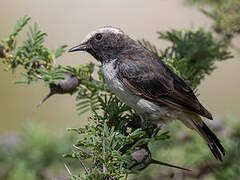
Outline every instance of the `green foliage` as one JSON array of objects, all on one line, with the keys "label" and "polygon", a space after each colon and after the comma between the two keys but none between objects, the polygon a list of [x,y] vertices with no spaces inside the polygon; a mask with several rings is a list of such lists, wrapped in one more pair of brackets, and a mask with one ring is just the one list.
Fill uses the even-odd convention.
[{"label": "green foliage", "polygon": [[[93,74],[95,69],[95,65],[92,63],[88,63],[90,64],[81,65],[74,68],[69,66],[65,67],[66,70],[71,72],[80,77],[81,81],[81,83],[77,93],[76,100],[77,104],[76,105],[76,110],[77,110],[79,115],[80,115],[90,110],[92,110],[96,111],[99,107],[98,96],[99,96],[101,92],[107,92],[109,91],[105,84],[101,81],[97,81],[93,79]],[[100,71],[98,71],[99,79],[103,79]]]},{"label": "green foliage", "polygon": [[[214,176],[215,174],[216,179],[228,180],[229,179],[237,179],[239,178],[238,174],[240,173],[239,162],[240,158],[239,157],[240,148],[239,143],[239,139],[236,139],[237,144],[232,144],[232,146],[226,159],[223,165],[218,168],[214,171]],[[223,172],[225,173],[222,173]]]},{"label": "green foliage", "polygon": [[162,60],[177,74],[184,79],[186,83],[194,89],[200,84],[200,82],[216,68],[214,64],[217,61],[222,61],[231,58],[230,54],[227,50],[228,47],[225,41],[217,39],[213,37],[212,33],[205,31],[201,28],[195,31],[181,31],[175,30],[164,32],[158,32],[159,36],[159,39],[163,39],[168,41],[172,44],[163,51],[158,51],[156,47],[145,40],[140,41],[142,45],[143,45],[148,49],[158,56],[160,60]]},{"label": "green foliage", "polygon": [[190,5],[203,4],[214,4],[214,5],[220,2],[218,1],[220,0],[185,0],[186,3]]},{"label": "green foliage", "polygon": [[[16,143],[10,146],[9,147],[8,142],[2,145],[0,152],[0,164],[1,168],[7,168],[8,170],[6,177],[7,180],[25,179],[28,180],[39,180],[43,178],[50,167],[57,167],[54,165],[58,164],[63,163],[63,159],[61,157],[63,153],[69,151],[72,143],[74,140],[73,136],[59,135],[53,133],[47,130],[45,126],[38,124],[34,124],[28,123],[24,128],[22,134],[14,134],[12,138],[16,139]],[[76,167],[76,163],[72,162],[72,166]],[[2,178],[0,172],[0,180]]]},{"label": "green foliage", "polygon": [[31,169],[30,171],[28,166],[27,168],[27,166],[23,163],[25,162],[17,162],[15,165],[15,166],[11,172],[8,178],[6,179],[9,180],[17,180],[21,179],[28,180],[34,180],[38,179],[36,174],[35,174],[36,172]]},{"label": "green foliage", "polygon": [[225,138],[225,142],[226,141],[229,148],[228,147],[228,152],[225,160],[223,164],[217,168],[216,169],[215,168],[213,173],[216,178],[217,179],[221,179],[225,180],[230,179],[237,179],[239,178],[238,175],[240,173],[240,169],[239,164],[240,159],[239,155],[240,151],[240,128],[239,119],[234,119],[232,116],[230,119],[230,116],[227,120],[227,122],[232,125],[228,125],[231,129],[231,133],[228,134],[229,138]]},{"label": "green foliage", "polygon": [[7,44],[9,48],[6,48],[7,51],[12,49],[15,47],[13,47],[15,39],[18,34],[28,22],[31,18],[27,16],[25,16],[23,17],[18,20],[17,21],[14,27],[12,32],[9,36],[9,41],[8,39]]},{"label": "green foliage", "polygon": [[[219,41],[213,38],[212,34],[210,32],[206,32],[201,28],[195,31],[181,31],[173,30],[169,32],[164,32],[166,33],[159,32],[159,38],[166,40],[172,43],[172,50],[173,54],[172,58],[176,59],[177,63],[175,63],[175,68],[181,72],[181,76],[189,85],[195,89],[200,83],[201,80],[205,78],[205,76],[210,74],[215,68],[214,63],[217,61],[227,60],[227,59],[231,58],[230,54],[227,50],[227,46],[225,42],[221,40]],[[169,51],[165,51],[163,55],[165,57],[169,57]]]},{"label": "green foliage", "polygon": [[[34,24],[34,27],[29,27],[29,31],[27,33],[27,39],[22,42],[22,45],[18,46],[15,41],[16,37],[20,32],[27,24],[30,18],[26,16],[19,19],[16,24],[13,31],[8,40],[3,41],[3,46],[5,50],[6,56],[2,62],[7,65],[6,70],[11,70],[15,73],[16,69],[19,65],[24,68],[24,72],[21,72],[23,79],[14,81],[17,83],[23,83],[28,84],[36,82],[39,80],[44,80],[48,84],[55,82],[58,78],[63,78],[63,75],[61,75],[64,71],[61,66],[55,67],[55,59],[61,56],[65,51],[66,45],[59,46],[56,51],[52,51],[47,48],[43,45],[45,38],[48,34],[44,33],[38,28],[37,23]],[[16,44],[13,46],[12,44]]]},{"label": "green foliage", "polygon": [[[81,150],[65,156],[66,157],[74,158],[78,159],[80,157],[83,162],[91,158],[93,166],[89,167],[85,177],[86,180],[90,178],[89,174],[94,172],[100,176],[107,176],[118,179],[126,174],[137,173],[137,169],[132,170],[128,169],[132,164],[131,155],[137,147],[149,145],[148,144],[157,140],[164,140],[169,137],[164,133],[159,133],[159,129],[150,128],[147,130],[143,130],[140,128],[141,124],[141,120],[132,110],[132,109],[125,104],[121,102],[112,94],[107,90],[102,89],[98,93],[96,85],[94,89],[92,85],[88,87],[88,93],[97,98],[93,100],[89,96],[89,101],[82,101],[76,105],[82,107],[78,109],[84,109],[87,107],[91,109],[92,115],[90,116],[88,125],[83,128],[75,129],[69,129],[77,133],[78,133],[81,137],[75,145],[76,148]],[[95,106],[87,103],[94,102]]]},{"label": "green foliage", "polygon": [[239,24],[240,18],[239,12],[240,10],[240,2],[236,0],[229,0],[227,1],[221,1],[220,6],[219,4],[215,6],[213,10],[209,11],[202,9],[201,10],[203,13],[215,21],[214,28],[218,31],[223,31],[226,33],[240,33],[240,22]]},{"label": "green foliage", "polygon": [[[176,122],[170,124],[168,128],[171,133],[171,139],[161,144],[156,143],[151,146],[152,151],[155,152],[153,155],[160,159],[171,161],[178,161],[191,169],[198,169],[192,175],[184,174],[184,178],[199,179],[215,179],[217,180],[238,179],[238,172],[240,171],[239,162],[239,134],[239,129],[240,125],[239,122],[234,123],[234,118],[228,118],[224,121],[235,125],[230,128],[226,127],[227,125],[222,122],[221,126],[214,130],[215,134],[221,135],[221,139],[227,151],[227,153],[223,163],[217,163],[213,157],[209,157],[209,151],[206,145],[202,140],[196,133],[186,132],[186,128]],[[158,167],[147,169],[144,174],[139,180],[149,179],[150,180],[155,179],[149,177],[149,174],[156,174],[160,179],[162,178],[168,180],[172,179],[170,174],[175,172],[170,170],[166,176],[165,170]],[[185,131],[179,131],[179,129],[183,129]]]},{"label": "green foliage", "polygon": [[212,19],[213,20],[213,24],[212,26],[216,33],[217,33],[223,36],[222,38],[229,42],[233,39],[232,38],[240,34],[240,13],[239,15],[240,8],[240,1],[238,0],[220,0],[222,1],[214,0],[185,0],[187,3],[192,5],[195,4],[205,4],[210,5],[210,8],[200,8],[200,11],[208,17]]},{"label": "green foliage", "polygon": [[[79,176],[73,175],[67,167],[70,179],[92,180],[96,180],[112,179],[117,180],[129,174],[139,174],[141,167],[131,168],[133,162],[131,155],[137,148],[149,146],[154,146],[158,143],[157,150],[163,154],[166,147],[173,149],[180,149],[179,144],[170,143],[174,141],[178,142],[177,134],[172,133],[173,141],[164,141],[169,138],[168,132],[163,132],[158,128],[153,125],[149,124],[146,129],[142,129],[142,120],[131,108],[119,100],[115,95],[110,92],[105,83],[102,75],[101,66],[96,67],[93,63],[90,63],[74,67],[68,66],[64,67],[55,65],[55,59],[61,56],[65,51],[66,46],[64,44],[55,50],[50,50],[42,44],[48,34],[42,32],[35,22],[34,27],[30,27],[25,41],[20,45],[16,44],[15,38],[31,18],[25,17],[18,20],[13,32],[8,40],[0,42],[3,44],[4,56],[1,60],[7,67],[7,69],[15,73],[17,69],[22,68],[23,70],[22,75],[23,79],[15,82],[29,84],[42,80],[48,85],[55,83],[60,79],[64,78],[63,73],[67,71],[71,72],[78,77],[80,83],[76,90],[76,109],[80,115],[89,111],[88,124],[80,128],[70,128],[69,130],[77,134],[78,139],[74,146],[72,153],[65,154],[64,157],[74,159],[81,164],[84,171],[81,171]],[[168,41],[172,44],[163,51],[159,50],[147,40],[138,41],[151,51],[169,66],[172,70],[186,81],[192,88],[196,89],[200,82],[216,68],[214,62],[225,60],[231,58],[228,48],[229,42],[224,39],[220,39],[214,38],[211,32],[207,32],[202,29],[194,31],[180,31],[174,30],[166,32],[158,32],[159,39],[163,39]],[[49,138],[46,142],[46,136],[47,132],[39,132],[29,126],[26,131],[27,136],[24,136],[24,143],[20,145],[19,150],[8,156],[7,161],[11,163],[19,159],[25,163],[15,167],[15,172],[20,173],[23,168],[32,170],[25,173],[32,177],[39,176],[38,172],[51,165],[59,154],[60,145],[64,143],[64,147],[69,147],[65,141],[54,138]],[[184,161],[187,160],[191,163],[201,164],[209,155],[207,149],[200,148],[204,143],[199,141],[200,136],[193,136],[190,144],[181,145],[181,153],[175,157]],[[201,149],[202,156],[196,153],[188,153],[194,151],[198,151]],[[3,155],[0,160],[6,161]],[[97,71],[97,77],[93,76]],[[177,132],[175,127],[172,131]],[[187,157],[186,153],[192,154]],[[37,162],[41,158],[41,163]]]}]

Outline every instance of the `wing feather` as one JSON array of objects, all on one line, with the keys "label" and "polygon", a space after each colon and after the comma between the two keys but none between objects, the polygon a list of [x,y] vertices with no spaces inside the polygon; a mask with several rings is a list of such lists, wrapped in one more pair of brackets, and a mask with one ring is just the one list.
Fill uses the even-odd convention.
[{"label": "wing feather", "polygon": [[168,68],[163,62],[158,60],[155,56],[148,56],[148,61],[147,62],[142,59],[147,58],[138,56],[121,59],[121,63],[118,63],[118,76],[122,81],[134,94],[142,97],[146,99],[151,101],[156,104],[164,104],[172,107],[181,111],[185,111],[194,112],[209,119],[212,119],[212,115],[201,105],[191,89],[185,82]]}]

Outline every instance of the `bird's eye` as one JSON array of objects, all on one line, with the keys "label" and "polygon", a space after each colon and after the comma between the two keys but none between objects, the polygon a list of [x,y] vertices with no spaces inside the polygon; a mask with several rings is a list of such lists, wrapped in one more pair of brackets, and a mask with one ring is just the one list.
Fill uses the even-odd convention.
[{"label": "bird's eye", "polygon": [[95,36],[96,40],[100,41],[102,38],[102,34],[98,34]]}]

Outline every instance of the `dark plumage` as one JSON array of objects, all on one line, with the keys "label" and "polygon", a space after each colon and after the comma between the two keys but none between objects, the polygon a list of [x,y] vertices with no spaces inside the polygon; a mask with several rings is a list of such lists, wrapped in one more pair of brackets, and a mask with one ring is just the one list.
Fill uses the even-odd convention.
[{"label": "dark plumage", "polygon": [[160,105],[164,104],[172,107],[182,111],[192,111],[202,116],[212,119],[212,115],[201,105],[196,97],[190,87],[187,86],[185,82],[170,70],[163,62],[158,60],[156,56],[140,45],[137,49],[126,49],[123,55],[119,56],[118,66],[119,70],[118,76],[125,85],[133,92],[137,95],[141,96],[156,104]]},{"label": "dark plumage", "polygon": [[209,119],[213,119],[212,116],[200,103],[189,86],[179,77],[174,73],[161,61],[151,52],[142,46],[136,41],[132,39],[120,30],[112,27],[104,27],[90,33],[80,45],[70,49],[70,52],[75,51],[87,51],[99,61],[103,64],[103,71],[106,82],[111,90],[123,101],[134,109],[141,117],[146,122],[156,123],[155,124],[168,122],[168,121],[177,119],[183,122],[188,127],[198,132],[203,138],[216,158],[222,161],[222,155],[226,155],[224,149],[216,135],[207,127],[200,117],[200,115]]}]

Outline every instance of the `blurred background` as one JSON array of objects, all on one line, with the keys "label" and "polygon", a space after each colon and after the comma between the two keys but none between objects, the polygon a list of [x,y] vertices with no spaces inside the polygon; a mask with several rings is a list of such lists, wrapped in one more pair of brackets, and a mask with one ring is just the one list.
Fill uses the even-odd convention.
[{"label": "blurred background", "polygon": [[[159,48],[163,48],[168,45],[166,41],[157,39],[156,31],[165,31],[173,29],[195,29],[201,26],[211,31],[212,20],[199,11],[197,7],[188,6],[184,0],[130,0],[104,0],[100,1],[92,0],[45,0],[39,1],[23,0],[19,1],[15,0],[1,0],[0,13],[0,39],[7,38],[18,18],[24,15],[32,17],[31,23],[36,21],[41,29],[49,35],[45,43],[51,50],[62,44],[67,44],[69,48],[79,43],[87,33],[99,27],[109,25],[119,27],[134,39],[144,39],[148,40]],[[43,123],[48,130],[58,133],[57,138],[66,133],[66,129],[70,127],[79,127],[85,123],[84,118],[77,115],[75,108],[75,97],[68,95],[55,95],[39,108],[35,106],[49,93],[49,89],[45,85],[40,83],[34,86],[18,85],[14,85],[12,82],[14,78],[11,73],[3,71],[4,65],[0,63],[0,71],[1,89],[0,97],[1,101],[0,106],[0,136],[5,137],[9,134],[21,130],[26,123]],[[222,62],[216,63],[217,69],[203,81],[198,89],[200,102],[218,119],[233,119],[237,121],[240,117],[240,98],[239,94],[240,82],[240,73],[239,69],[240,65],[239,56],[235,50],[231,50],[235,58]],[[70,65],[74,65],[83,64],[90,61],[96,62],[88,53],[65,53],[61,58],[57,60],[57,64]],[[22,33],[18,41],[20,41],[25,37],[25,33]],[[234,43],[239,45],[239,39],[235,38]]]},{"label": "blurred background", "polygon": [[[20,16],[27,15],[31,16],[33,22],[36,21],[42,30],[48,33],[48,37],[46,43],[49,48],[53,49],[62,44],[67,44],[69,48],[79,43],[87,33],[101,26],[110,25],[119,27],[135,39],[147,39],[161,49],[166,46],[166,42],[162,40],[157,39],[156,31],[164,31],[172,29],[193,29],[201,26],[210,28],[211,20],[205,16],[195,8],[189,7],[184,5],[182,0],[152,0],[147,3],[143,0],[121,1],[116,1],[106,0],[102,1],[88,0],[68,0],[37,1],[23,0],[19,1],[9,0],[2,0],[0,8],[0,22],[2,23],[0,33],[1,38],[7,37],[11,31],[16,21]],[[15,78],[9,73],[3,71],[4,66],[0,63],[0,69],[2,86],[0,95],[2,102],[0,105],[1,122],[0,133],[8,132],[19,129],[24,121],[28,120],[35,121],[46,122],[50,128],[57,130],[64,130],[67,124],[69,126],[81,125],[82,121],[75,113],[75,105],[74,97],[64,96],[54,96],[38,109],[36,106],[44,96],[48,93],[48,89],[42,84],[35,86],[28,87],[19,85],[14,85],[11,81]],[[239,61],[233,59],[225,62],[221,62],[217,64],[218,68],[213,74],[203,81],[199,89],[201,102],[206,106],[213,115],[223,117],[230,114],[239,117],[240,113],[239,109],[240,101],[239,91],[240,83]],[[58,60],[59,64],[79,65],[90,61],[95,62],[93,58],[86,53],[67,53]],[[23,39],[26,33],[21,33]]]}]

